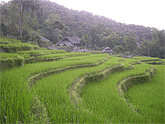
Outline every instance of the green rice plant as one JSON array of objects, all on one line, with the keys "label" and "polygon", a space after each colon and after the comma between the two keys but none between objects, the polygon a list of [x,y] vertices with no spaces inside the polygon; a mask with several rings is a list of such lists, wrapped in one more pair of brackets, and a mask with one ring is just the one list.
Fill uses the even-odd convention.
[{"label": "green rice plant", "polygon": [[129,92],[125,92],[124,95],[125,98],[137,108],[138,112],[139,113],[146,117],[151,119],[152,123],[163,123],[165,122],[164,117],[164,99],[163,101],[164,95],[164,71],[165,67],[162,65],[155,65],[157,69],[157,72],[155,76],[153,77],[152,78],[149,83],[146,83],[138,85],[133,85],[129,90]]},{"label": "green rice plant", "polygon": [[7,52],[14,53],[12,52],[23,51],[35,49],[37,49],[35,50],[39,49],[39,46],[35,45],[25,44],[26,43],[22,44],[1,44],[0,47],[7,50]]},{"label": "green rice plant", "polygon": [[23,51],[26,50],[24,51],[29,50],[34,50],[32,49],[38,50],[40,47],[38,45],[34,45],[27,43],[23,43],[19,40],[5,37],[1,37],[0,40],[1,40],[0,44],[0,48],[2,48],[6,50],[8,52],[12,52]]},{"label": "green rice plant", "polygon": [[[25,61],[25,63],[32,63],[46,61],[52,61],[64,58],[60,55],[58,54],[63,53],[67,53],[65,51],[61,50],[32,50],[30,51],[22,51],[16,52],[19,54],[25,58],[26,58]],[[36,56],[46,55],[47,54],[56,54],[54,58],[49,58],[51,57],[46,58],[38,57]]]},{"label": "green rice plant", "polygon": [[133,65],[138,64],[140,64],[140,62],[141,61],[130,58],[127,58],[127,59],[124,60],[126,61],[121,61],[122,64],[124,64],[125,69],[133,69]]},{"label": "green rice plant", "polygon": [[[3,77],[0,84],[1,84],[1,111],[1,123],[13,123],[18,122],[29,123],[33,123],[35,119],[34,115],[32,114],[32,110],[34,103],[35,102],[33,98],[35,94],[35,92],[31,91],[33,90],[29,91],[28,77],[29,77],[36,74],[53,69],[55,69],[72,65],[81,64],[83,65],[83,62],[79,61],[70,61],[68,64],[68,61],[64,62],[66,61],[57,62],[59,61],[51,62],[46,62],[31,64],[27,64],[23,67],[14,68],[9,71],[10,70],[1,71],[1,77]],[[68,112],[70,112],[70,109],[67,109]],[[88,61],[92,60],[92,58],[90,59],[88,59]],[[68,114],[68,116],[73,116],[70,114]],[[95,63],[97,60],[96,58]],[[53,114],[56,115],[56,113]],[[86,62],[85,65],[87,62],[86,60]]]},{"label": "green rice plant", "polygon": [[47,59],[48,58],[60,58],[58,57],[62,58],[67,57],[82,56],[85,55],[89,55],[89,52],[88,54],[86,53],[63,53],[59,54],[48,54],[50,55],[37,56],[38,59],[43,60]]},{"label": "green rice plant", "polygon": [[[101,66],[97,67],[97,70],[105,69],[107,66],[99,65]],[[94,70],[92,68],[91,72],[88,68],[88,70],[86,70],[86,72],[91,73],[93,73]],[[109,60],[104,63],[110,63],[110,60]],[[101,117],[101,115],[98,116]],[[85,72],[84,70],[83,72]],[[112,62],[113,62],[113,61],[112,60]],[[57,79],[56,78],[56,80],[57,80]],[[64,82],[63,81],[63,83],[64,83]],[[65,120],[65,119],[64,118],[64,120]],[[94,120],[95,120],[95,119],[94,118]],[[89,120],[88,121],[89,123]],[[64,123],[64,122],[63,121],[63,123]]]},{"label": "green rice plant", "polygon": [[135,65],[134,70],[129,70],[122,72],[115,73],[111,74],[108,78],[103,80],[103,81],[97,83],[93,83],[86,85],[83,89],[81,93],[81,96],[83,100],[83,105],[92,112],[93,109],[94,113],[98,113],[102,114],[105,118],[109,118],[110,119],[114,117],[116,119],[111,119],[113,120],[112,123],[125,123],[123,122],[130,123],[144,123],[149,122],[151,121],[142,116],[136,113],[130,109],[126,101],[125,103],[118,94],[118,91],[116,87],[117,83],[124,78],[131,76],[145,73],[145,69],[148,69],[149,67],[149,66],[145,64],[146,65]]},{"label": "green rice plant", "polygon": [[144,63],[149,64],[158,65],[165,64],[165,61],[161,59],[159,60],[154,61],[156,60],[146,61],[144,61]]},{"label": "green rice plant", "polygon": [[[89,73],[93,73],[93,71],[98,71],[106,68],[108,66],[103,66],[103,64],[96,67],[92,67],[88,68],[80,69],[69,70],[62,73],[61,73],[47,77],[40,80],[35,83],[34,87],[32,87],[39,97],[46,103],[47,103],[46,106],[48,110],[48,114],[51,122],[56,123],[67,123],[71,122],[73,118],[74,118],[73,113],[76,113],[77,117],[80,123],[90,122],[90,119],[92,119],[92,122],[105,122],[105,118],[100,115],[95,115],[95,113],[89,116],[89,113],[85,112],[87,111],[82,111],[85,109],[80,107],[80,109],[83,109],[79,113],[75,107],[75,105],[70,102],[70,96],[66,91],[69,85],[69,82],[72,82],[75,78],[83,75],[88,72]],[[44,81],[47,81],[47,87],[43,87],[46,82]],[[84,116],[82,120],[79,120],[83,113],[83,117]],[[58,115],[59,121],[57,118],[56,113],[58,113]],[[56,108],[60,108],[60,109],[56,109],[56,111],[53,110]],[[64,110],[67,110],[68,112],[67,114]],[[111,61],[109,60],[104,63],[109,62]],[[61,109],[62,111],[64,112],[60,113]],[[96,119],[99,117],[101,119]],[[46,96],[49,94],[49,97]],[[55,94],[56,94],[56,96],[52,95]],[[52,87],[50,90],[50,86]],[[52,84],[53,82],[53,86]],[[49,88],[49,92],[48,90]],[[49,102],[48,100],[49,98]],[[69,109],[68,107],[69,105]],[[62,118],[62,122],[61,120]]]},{"label": "green rice plant", "polygon": [[[117,60],[123,59],[113,56],[103,64],[97,66],[85,68],[67,70],[64,72],[55,74],[50,76],[49,73],[55,69],[68,68],[74,66],[79,66],[87,64],[92,65],[96,65],[96,62],[100,62],[108,58],[103,53],[103,56],[99,55],[94,56],[90,55],[86,56],[86,58],[84,54],[79,53],[74,55],[67,54],[70,56],[83,55],[77,59],[67,60],[68,58],[58,61],[27,64],[23,67],[14,68],[9,71],[7,70],[2,72],[0,76],[4,78],[3,79],[1,85],[1,112],[1,123],[13,123],[17,122],[28,123],[49,123],[49,121],[53,123],[108,123],[112,122],[117,123],[152,123],[151,118],[145,117],[135,113],[129,108],[128,104],[121,99],[118,95],[118,91],[116,87],[118,81],[122,80],[124,78],[134,75],[142,74],[143,70],[149,69],[149,65],[145,64],[138,65],[134,65],[134,70],[129,70],[112,74],[106,79],[100,82],[96,82],[90,83],[84,87],[81,94],[82,98],[82,104],[75,106],[76,103],[71,102],[71,97],[69,93],[68,88],[73,81],[78,77],[81,77],[87,74],[94,74],[109,67],[115,67],[116,63],[118,65],[122,63]],[[29,90],[29,84],[28,80],[32,75],[32,78],[43,73],[47,73],[49,77],[41,77],[33,81],[35,82]],[[45,108],[46,107],[47,111],[42,109],[40,108]],[[34,96],[38,97],[35,101]],[[129,62],[125,61],[123,65]],[[45,107],[37,107],[37,105]],[[41,120],[45,118],[45,121]]]},{"label": "green rice plant", "polygon": [[45,47],[40,47],[40,50],[49,50]]},{"label": "green rice plant", "polygon": [[20,40],[7,37],[2,36],[1,38],[0,36],[0,44],[6,44],[17,43],[21,43],[21,41]]},{"label": "green rice plant", "polygon": [[68,57],[64,59],[60,60],[61,61],[69,61],[78,60],[82,60],[88,58],[92,58],[90,57],[94,58],[92,57],[98,57],[96,58],[101,57],[108,57],[108,55],[106,54],[100,54],[94,55],[96,54],[86,55],[86,54],[83,56],[78,56]]},{"label": "green rice plant", "polygon": [[132,58],[137,59],[138,59],[142,61],[142,62],[149,61],[160,61],[160,59],[155,57],[152,57],[140,56],[139,57],[137,56]]},{"label": "green rice plant", "polygon": [[117,54],[117,55],[114,56],[116,57],[122,57],[122,55],[121,54]]},{"label": "green rice plant", "polygon": [[17,58],[21,56],[19,54],[11,53],[5,53],[1,52],[0,55],[1,60],[2,59],[7,58]]},{"label": "green rice plant", "polygon": [[101,51],[93,51],[88,53],[95,54],[101,54],[103,52]]},{"label": "green rice plant", "polygon": [[11,68],[20,66],[24,66],[24,58],[17,54],[9,53],[0,53],[0,61],[1,65],[0,66],[0,70],[10,69]]},{"label": "green rice plant", "polygon": [[[157,70],[153,67],[151,67],[148,71],[147,69],[144,75],[142,75],[132,76],[125,79],[120,82],[119,81],[119,85],[121,85],[121,88],[123,91],[124,92],[128,91],[131,86],[132,88],[132,85],[144,83],[150,81],[150,78],[154,76],[156,71]],[[121,94],[123,94],[122,92]]]},{"label": "green rice plant", "polygon": [[66,51],[62,50],[33,50],[29,51],[20,51],[16,53],[21,54],[30,54],[32,56],[44,55],[49,54],[53,54],[66,53]]}]

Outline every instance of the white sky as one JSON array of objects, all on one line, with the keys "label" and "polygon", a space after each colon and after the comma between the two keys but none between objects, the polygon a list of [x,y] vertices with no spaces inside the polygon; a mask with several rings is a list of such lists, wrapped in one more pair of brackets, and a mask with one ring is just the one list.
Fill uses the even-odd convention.
[{"label": "white sky", "polygon": [[[117,22],[128,24],[142,25],[148,27],[153,27],[162,30],[164,29],[165,31],[165,0],[51,0],[49,1],[55,2],[66,7],[70,9],[79,10],[79,11],[84,10],[93,13],[95,16],[95,14],[104,16],[116,21]],[[7,0],[2,0],[5,1],[9,1]]]}]

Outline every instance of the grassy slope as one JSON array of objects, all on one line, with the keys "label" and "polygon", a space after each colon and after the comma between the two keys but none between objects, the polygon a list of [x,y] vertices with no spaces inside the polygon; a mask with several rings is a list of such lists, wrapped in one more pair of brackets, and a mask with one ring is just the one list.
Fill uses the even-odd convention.
[{"label": "grassy slope", "polygon": [[[72,121],[73,120],[75,121],[73,122],[79,121],[84,123],[87,122],[105,122],[105,120],[103,117],[102,120],[101,120],[97,118],[102,116],[98,115],[89,116],[89,113],[83,112],[83,110],[81,111],[79,111],[76,109],[74,104],[71,104],[70,97],[69,93],[67,93],[67,88],[68,90],[69,85],[74,79],[87,73],[88,72],[90,73],[94,71],[99,70],[105,69],[105,68],[110,65],[107,65],[110,60],[109,60],[103,64],[96,67],[85,68],[79,69],[68,70],[68,71],[50,76],[37,81],[35,87],[33,87],[36,93],[44,102],[45,103],[48,110],[50,120],[54,123],[67,123]],[[46,82],[46,86],[45,88],[45,84]],[[60,109],[55,109],[58,108]]]},{"label": "grassy slope", "polygon": [[126,97],[129,101],[131,103],[137,107],[139,112],[140,114],[141,112],[143,116],[144,115],[148,118],[152,120],[152,122],[157,123],[165,123],[164,116],[164,96],[164,86],[165,82],[164,78],[165,74],[164,72],[165,66],[163,65],[157,65],[156,68],[158,69],[156,74],[157,75],[153,77],[149,83],[142,84],[138,85],[135,85],[128,90],[130,91],[125,93],[125,99]]},{"label": "grassy slope", "polygon": [[[69,61],[71,62],[66,61],[60,62],[56,61],[52,62],[46,62],[31,64],[27,64],[23,67],[14,68],[9,70],[1,71],[1,81],[1,91],[2,97],[0,97],[1,101],[1,114],[3,115],[0,121],[5,120],[4,122],[9,123],[13,123],[19,120],[25,123],[30,122],[29,113],[34,101],[33,102],[34,92],[29,92],[27,86],[28,88],[28,82],[27,80],[30,76],[35,74],[36,73],[40,73],[40,72],[49,70],[53,68],[57,68],[64,67],[68,65],[83,64],[82,62],[78,60],[79,61]],[[94,58],[90,58],[85,61],[86,63],[88,62],[92,63],[91,60],[95,63],[97,61],[100,59],[98,58],[94,62],[93,59]],[[100,58],[101,59],[103,59],[104,58]]]},{"label": "grassy slope", "polygon": [[0,59],[11,58],[17,58],[21,56],[19,54],[9,53],[5,53],[1,52],[0,55]]},{"label": "grassy slope", "polygon": [[90,84],[85,87],[84,88],[81,94],[81,96],[84,100],[83,101],[84,106],[89,109],[94,111],[99,114],[101,114],[108,119],[115,123],[125,123],[123,122],[130,123],[143,123],[150,122],[149,120],[145,118],[140,115],[136,115],[128,106],[126,102],[125,102],[119,97],[117,88],[116,87],[117,83],[124,78],[132,75],[136,75],[144,72],[146,71],[144,70],[149,68],[149,65],[143,64],[145,65],[136,65],[134,66],[134,70],[128,70],[123,72],[115,73],[111,75],[106,79],[100,82]]},{"label": "grassy slope", "polygon": [[[33,87],[36,93],[40,98],[45,103],[48,110],[48,114],[51,121],[51,122],[56,123],[67,123],[72,121],[73,119],[75,123],[77,121],[79,121],[81,123],[89,122],[96,123],[104,123],[105,121],[105,117],[107,116],[103,116],[102,113],[93,112],[92,115],[89,115],[89,113],[83,111],[83,107],[82,109],[81,106],[79,111],[75,109],[74,105],[70,103],[70,95],[66,92],[69,85],[75,78],[83,75],[87,73],[88,72],[90,73],[94,71],[98,71],[104,69],[109,66],[113,66],[115,64],[119,63],[118,60],[122,59],[120,58],[116,58],[112,57],[112,58],[103,64],[99,66],[95,67],[78,69],[71,70],[61,73],[44,78],[36,82],[36,85]],[[125,104],[124,106],[126,106],[128,111],[132,114],[130,115],[134,114],[127,106],[129,105]],[[108,120],[109,123],[111,118],[107,118],[106,120],[110,119]],[[133,115],[137,118],[139,118],[139,116]],[[140,119],[144,121],[141,122],[144,122],[145,121],[142,119]],[[116,85],[114,85],[116,89]],[[94,105],[93,103],[90,105]],[[141,72],[140,70],[139,74]],[[123,105],[123,103],[120,104]]]}]

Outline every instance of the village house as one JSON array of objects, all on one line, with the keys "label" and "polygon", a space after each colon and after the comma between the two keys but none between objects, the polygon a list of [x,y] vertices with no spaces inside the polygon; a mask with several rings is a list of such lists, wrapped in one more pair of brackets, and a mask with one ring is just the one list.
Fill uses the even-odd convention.
[{"label": "village house", "polygon": [[103,53],[113,53],[113,51],[110,47],[106,47],[102,52]]},{"label": "village house", "polygon": [[81,46],[80,39],[81,38],[75,37],[69,37],[67,36],[65,37],[60,41],[55,44],[59,46],[65,45],[63,46],[70,46],[79,48]]}]

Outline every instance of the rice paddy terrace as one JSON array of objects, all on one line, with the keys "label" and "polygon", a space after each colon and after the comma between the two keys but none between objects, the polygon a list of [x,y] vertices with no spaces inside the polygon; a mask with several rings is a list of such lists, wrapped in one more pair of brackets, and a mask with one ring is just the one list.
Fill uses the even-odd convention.
[{"label": "rice paddy terrace", "polygon": [[[10,46],[2,45],[5,50],[11,52],[1,52],[0,58],[1,64],[1,76],[0,74],[1,82],[1,108],[0,123],[165,123],[164,116],[164,71],[165,67],[164,65],[165,61],[158,58],[140,57],[126,58],[118,57],[113,55],[105,54],[79,53],[67,53],[61,50],[41,50],[35,46],[38,50],[34,49],[34,46],[29,46],[30,51],[24,51],[21,45],[19,47],[20,51]],[[7,39],[6,42],[12,42]]]}]

